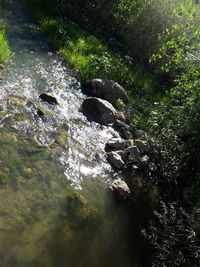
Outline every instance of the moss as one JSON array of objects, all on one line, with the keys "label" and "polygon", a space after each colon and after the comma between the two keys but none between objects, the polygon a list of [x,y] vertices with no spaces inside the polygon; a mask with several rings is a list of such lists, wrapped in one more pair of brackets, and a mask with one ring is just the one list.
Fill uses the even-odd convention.
[{"label": "moss", "polygon": [[12,54],[9,48],[8,41],[6,37],[5,30],[0,24],[0,64],[3,63],[7,62],[10,59]]}]

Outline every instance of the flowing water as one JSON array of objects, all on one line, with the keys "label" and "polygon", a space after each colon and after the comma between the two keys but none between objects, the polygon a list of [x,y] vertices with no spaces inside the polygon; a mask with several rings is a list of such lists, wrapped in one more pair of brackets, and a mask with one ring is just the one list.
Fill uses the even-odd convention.
[{"label": "flowing water", "polygon": [[[118,266],[137,266],[140,240],[136,234],[132,250],[130,245],[129,218],[126,206],[116,204],[106,189],[108,182],[116,176],[107,162],[104,151],[105,142],[117,134],[112,129],[87,121],[80,111],[81,104],[85,96],[81,93],[80,86],[72,71],[56,54],[51,52],[49,48],[37,32],[34,24],[28,17],[22,5],[16,0],[1,0],[0,7],[0,18],[6,25],[8,32],[8,37],[13,56],[11,61],[1,75],[0,86],[1,93],[0,98],[0,267],[39,267]],[[54,106],[39,101],[39,95],[43,92],[54,93],[60,105]],[[46,115],[38,116],[38,109]]]}]

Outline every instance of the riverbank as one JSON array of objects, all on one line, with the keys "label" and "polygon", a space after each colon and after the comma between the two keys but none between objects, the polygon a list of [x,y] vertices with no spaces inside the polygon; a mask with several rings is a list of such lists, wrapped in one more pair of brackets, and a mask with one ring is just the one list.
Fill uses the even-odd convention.
[{"label": "riverbank", "polygon": [[112,80],[116,81],[126,89],[129,97],[129,103],[142,112],[148,112],[152,103],[161,98],[161,90],[156,80],[150,73],[146,72],[142,66],[137,64],[132,58],[121,53],[120,52],[116,53],[110,50],[107,44],[102,42],[100,39],[81,29],[80,26],[66,18],[59,18],[47,10],[40,9],[36,6],[29,3],[31,6],[31,13],[34,20],[38,23],[40,32],[44,35],[47,41],[72,67],[81,81],[96,78],[112,79]]}]

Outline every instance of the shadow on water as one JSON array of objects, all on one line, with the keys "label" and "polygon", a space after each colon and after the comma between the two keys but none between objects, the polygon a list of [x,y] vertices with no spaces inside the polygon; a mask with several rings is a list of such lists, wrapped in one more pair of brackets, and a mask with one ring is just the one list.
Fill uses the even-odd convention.
[{"label": "shadow on water", "polygon": [[[1,19],[7,23],[9,41],[14,55],[4,75],[4,79],[0,85],[0,216],[0,267],[83,267],[87,266],[98,267],[125,267],[148,266],[148,248],[144,243],[140,231],[151,216],[154,191],[142,177],[129,177],[129,183],[135,191],[134,199],[128,204],[122,204],[116,203],[106,189],[109,181],[118,176],[107,163],[104,148],[107,141],[113,136],[118,135],[112,129],[90,122],[79,112],[81,104],[85,96],[81,93],[79,83],[73,76],[73,72],[55,55],[51,52],[36,31],[33,23],[26,15],[19,1],[7,0],[2,0],[0,4]],[[44,91],[53,92],[58,100],[59,105],[53,107],[40,101],[39,94]],[[38,110],[42,110],[45,116],[38,116]]]}]

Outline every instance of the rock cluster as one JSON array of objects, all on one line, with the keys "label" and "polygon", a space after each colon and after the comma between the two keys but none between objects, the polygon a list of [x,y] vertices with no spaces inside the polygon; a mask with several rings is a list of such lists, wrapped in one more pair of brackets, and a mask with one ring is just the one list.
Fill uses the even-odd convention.
[{"label": "rock cluster", "polygon": [[149,158],[148,154],[150,150],[149,138],[145,132],[136,130],[133,132],[130,126],[125,123],[125,118],[123,112],[118,112],[113,105],[116,105],[117,99],[122,99],[126,104],[128,100],[127,94],[124,89],[117,83],[111,80],[94,79],[82,83],[82,87],[83,91],[89,95],[83,102],[82,109],[85,115],[90,119],[100,123],[104,125],[112,125],[115,130],[120,134],[121,138],[115,138],[110,140],[106,145],[107,154],[108,162],[116,169],[122,169],[129,166],[135,169],[148,168],[149,162]]}]

